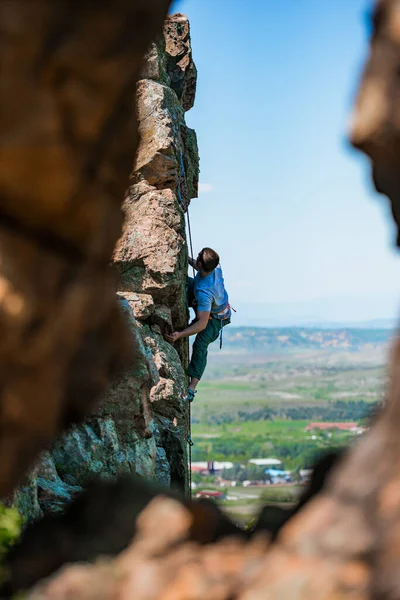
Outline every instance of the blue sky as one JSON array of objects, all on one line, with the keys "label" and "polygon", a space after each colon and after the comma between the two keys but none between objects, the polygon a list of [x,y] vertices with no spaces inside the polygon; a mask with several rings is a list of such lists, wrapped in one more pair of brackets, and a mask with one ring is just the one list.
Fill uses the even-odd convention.
[{"label": "blue sky", "polygon": [[367,14],[372,4],[368,0],[180,0],[172,8],[188,15],[191,22],[193,53],[199,72],[196,105],[187,115],[187,123],[197,131],[201,160],[200,197],[192,202],[191,213],[195,251],[204,246],[214,247],[220,254],[227,287],[233,305],[238,308],[236,324],[271,324],[275,322],[300,322],[305,319],[347,321],[393,317],[397,312],[397,300],[400,296],[400,261],[394,246],[394,228],[390,220],[387,200],[375,193],[370,182],[368,160],[349,148],[346,137],[352,102],[367,50],[368,39]]}]

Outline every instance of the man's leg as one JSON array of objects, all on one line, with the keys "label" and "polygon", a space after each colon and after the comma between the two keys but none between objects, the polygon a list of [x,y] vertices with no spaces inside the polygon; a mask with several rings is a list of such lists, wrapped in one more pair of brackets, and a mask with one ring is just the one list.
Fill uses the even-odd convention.
[{"label": "man's leg", "polygon": [[206,368],[209,344],[213,342],[218,338],[221,328],[221,323],[215,318],[209,320],[207,326],[204,330],[197,334],[193,347],[192,355],[188,370],[188,374],[191,378],[189,386],[189,389],[194,392]]},{"label": "man's leg", "polygon": [[191,377],[190,383],[188,388],[194,392],[195,392],[198,384],[200,380],[200,379],[193,377]]}]

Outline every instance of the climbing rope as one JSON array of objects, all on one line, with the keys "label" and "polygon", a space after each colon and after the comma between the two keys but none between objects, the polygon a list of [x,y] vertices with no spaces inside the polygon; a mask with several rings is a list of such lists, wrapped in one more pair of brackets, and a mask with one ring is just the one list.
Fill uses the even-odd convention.
[{"label": "climbing rope", "polygon": [[192,452],[193,442],[191,438],[191,402],[188,402],[188,412],[187,410],[188,418],[188,425],[187,423],[188,436],[187,440],[188,444],[188,457],[189,477],[189,495],[191,498],[192,494],[192,471],[191,473],[192,465]]},{"label": "climbing rope", "polygon": [[[188,231],[190,246],[190,250],[192,259],[194,259],[193,248],[191,230],[190,218],[189,213],[189,207],[187,207],[186,214],[187,217]],[[193,278],[196,275],[194,266],[192,264]]]},{"label": "climbing rope", "polygon": [[[182,151],[179,152],[180,171],[178,177],[177,193],[180,204],[184,213],[186,212],[187,218],[188,233],[191,256],[193,260],[193,248],[189,210],[188,204],[185,204],[182,196],[181,187],[181,182],[185,175],[185,170],[183,160]],[[191,436],[191,402],[188,401],[187,416],[187,425],[186,423],[187,431],[188,455],[189,485],[189,497],[192,497],[192,452],[193,442]],[[193,276],[195,278],[195,270],[192,264]]]}]

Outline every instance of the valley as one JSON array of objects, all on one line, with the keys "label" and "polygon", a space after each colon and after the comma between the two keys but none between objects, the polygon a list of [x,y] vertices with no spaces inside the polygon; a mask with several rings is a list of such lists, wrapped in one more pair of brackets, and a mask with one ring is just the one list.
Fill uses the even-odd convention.
[{"label": "valley", "polygon": [[[235,467],[224,470],[219,478],[224,482],[235,480],[239,486],[246,479],[262,480],[265,468],[249,467],[248,460],[272,458],[280,460],[295,482],[301,469],[310,469],[321,454],[352,444],[368,426],[371,417],[381,404],[387,379],[386,363],[392,334],[390,330],[326,330],[226,328],[224,346],[221,352],[216,344],[210,348],[208,368],[192,407],[193,461],[231,461]],[[237,501],[224,502],[235,515],[235,503],[243,511],[243,498]],[[195,480],[199,486],[213,483],[213,478],[206,480],[196,475]],[[253,499],[245,504],[251,513],[260,503]],[[255,495],[265,500],[266,493],[259,489]],[[322,424],[320,429],[309,429],[312,423]],[[340,424],[344,428],[329,427],[328,423]],[[358,425],[351,430],[345,428],[349,423]]]}]

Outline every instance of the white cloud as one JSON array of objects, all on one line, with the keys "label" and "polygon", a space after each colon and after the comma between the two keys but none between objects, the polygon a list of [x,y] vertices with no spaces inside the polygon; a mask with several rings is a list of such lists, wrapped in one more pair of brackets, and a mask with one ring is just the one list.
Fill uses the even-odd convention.
[{"label": "white cloud", "polygon": [[202,193],[208,193],[212,191],[213,190],[213,186],[211,184],[207,183],[199,183],[199,192]]}]

